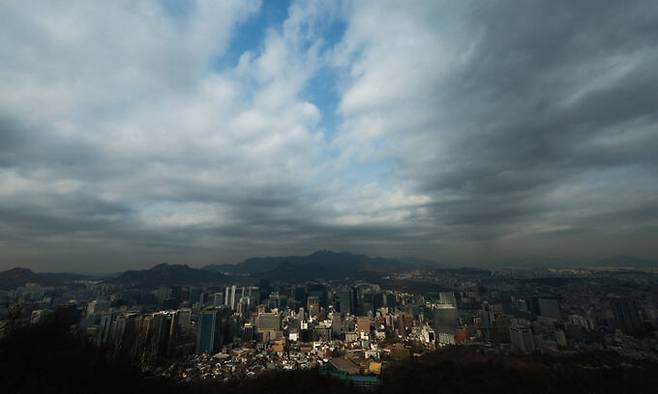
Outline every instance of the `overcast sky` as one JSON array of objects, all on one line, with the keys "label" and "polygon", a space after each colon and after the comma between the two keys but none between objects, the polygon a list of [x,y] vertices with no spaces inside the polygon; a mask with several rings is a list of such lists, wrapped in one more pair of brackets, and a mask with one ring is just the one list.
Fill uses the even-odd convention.
[{"label": "overcast sky", "polygon": [[20,265],[40,271],[108,272],[149,266],[162,261],[193,265],[234,262],[250,256],[301,254],[321,248],[385,256],[415,256],[469,265],[537,257],[588,259],[620,254],[658,258],[658,1],[636,1],[306,1],[50,1],[0,1],[0,270]]}]

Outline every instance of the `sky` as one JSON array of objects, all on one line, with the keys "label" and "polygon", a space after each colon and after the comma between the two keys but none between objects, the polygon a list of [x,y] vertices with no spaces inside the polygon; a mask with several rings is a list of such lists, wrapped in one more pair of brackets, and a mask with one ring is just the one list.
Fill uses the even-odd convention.
[{"label": "sky", "polygon": [[11,0],[0,2],[0,270],[22,265],[38,271],[110,272],[147,267],[162,261],[200,266],[210,263],[233,263],[252,256],[305,254],[321,248],[380,256],[416,256],[441,262],[473,265],[546,258],[584,260],[619,254],[658,259],[658,4],[654,1],[559,0],[499,1],[367,1],[256,1],[252,0],[46,1]]}]

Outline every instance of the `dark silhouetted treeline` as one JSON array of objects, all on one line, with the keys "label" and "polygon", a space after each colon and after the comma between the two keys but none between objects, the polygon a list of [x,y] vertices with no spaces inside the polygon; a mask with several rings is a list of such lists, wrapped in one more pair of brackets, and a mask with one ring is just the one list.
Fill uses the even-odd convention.
[{"label": "dark silhouetted treeline", "polygon": [[174,381],[144,376],[136,366],[126,359],[111,358],[109,349],[100,349],[86,340],[83,336],[70,332],[71,321],[65,316],[57,314],[45,323],[18,329],[0,343],[0,394],[56,393],[113,394],[128,393],[147,394],[151,393],[166,394],[172,393],[193,394],[274,393],[302,393],[337,394],[355,392],[348,385],[315,371],[266,373],[255,379],[246,379],[241,382],[179,384]]},{"label": "dark silhouetted treeline", "polygon": [[416,394],[431,393],[453,394],[460,393],[514,394],[539,393],[545,394],[596,393],[658,393],[658,365],[638,362],[631,366],[612,353],[588,354],[581,354],[570,357],[550,358],[487,355],[465,348],[456,348],[448,351],[430,353],[415,361],[411,361],[385,370],[380,393],[412,393]]},{"label": "dark silhouetted treeline", "polygon": [[[46,323],[18,329],[0,343],[0,393],[24,394],[31,393],[100,393],[135,393],[230,394],[234,393],[337,394],[359,392],[354,387],[314,371],[273,372],[239,382],[179,384],[173,381],[145,376],[127,360],[109,358],[110,353],[87,342],[85,338],[70,331],[70,321],[57,315]],[[458,348],[448,351],[432,353],[417,360],[403,363],[385,370],[382,385],[372,393],[378,394],[399,393],[417,394],[428,393],[502,393],[507,394],[524,393],[658,393],[658,370],[656,365],[645,363],[624,364],[615,356],[609,353],[594,354],[555,358],[536,358],[486,355],[466,348]]]}]

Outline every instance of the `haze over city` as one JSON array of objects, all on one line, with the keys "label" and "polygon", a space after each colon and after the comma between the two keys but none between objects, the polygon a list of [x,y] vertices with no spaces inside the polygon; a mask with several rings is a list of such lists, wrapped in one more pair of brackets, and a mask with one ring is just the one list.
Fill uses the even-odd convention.
[{"label": "haze over city", "polygon": [[165,1],[131,1],[1,2],[0,8],[0,270],[20,266],[43,272],[112,272],[149,267],[162,261],[199,266],[211,263],[235,263],[252,256],[307,254],[322,248],[389,257],[412,256],[444,263],[472,265],[547,259],[589,260],[621,254],[657,260],[658,208],[658,17],[656,1],[527,1],[519,2],[445,1]]}]

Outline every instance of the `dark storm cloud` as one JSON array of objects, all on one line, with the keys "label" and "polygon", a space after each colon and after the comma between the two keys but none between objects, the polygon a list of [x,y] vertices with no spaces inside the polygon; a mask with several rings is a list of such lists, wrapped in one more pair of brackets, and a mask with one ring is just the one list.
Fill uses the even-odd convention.
[{"label": "dark storm cloud", "polygon": [[0,110],[0,167],[19,169],[25,171],[48,168],[62,172],[84,172],[83,170],[95,165],[97,161],[101,159],[102,151],[96,147],[85,143],[73,137],[56,136],[51,131],[28,123],[9,115],[3,115]]},{"label": "dark storm cloud", "polygon": [[[658,100],[658,11],[652,2],[615,3],[526,2],[520,3],[480,3],[467,23],[479,36],[467,63],[437,85],[436,105],[450,120],[440,126],[456,136],[452,153],[424,169],[420,187],[431,194],[454,193],[461,195],[459,201],[433,204],[434,215],[440,224],[471,226],[470,231],[494,238],[505,234],[505,225],[511,222],[539,221],[549,213],[560,216],[560,211],[574,203],[560,200],[550,202],[545,199],[546,194],[572,182],[581,188],[586,180],[577,180],[580,175],[591,173],[607,178],[604,193],[612,193],[618,180],[613,170],[627,168],[625,176],[651,183],[657,182]],[[607,213],[586,218],[587,229],[594,232],[599,227],[625,222],[629,224],[656,220],[655,209],[658,203],[654,196],[639,209],[644,215],[627,215],[632,200],[607,201]],[[584,225],[565,214],[556,221],[562,224]],[[574,196],[584,208],[592,201],[586,193]],[[600,75],[601,81],[592,84],[592,73]],[[646,195],[646,189],[626,190]]]},{"label": "dark storm cloud", "polygon": [[[349,118],[343,143],[349,147],[367,125],[385,123],[372,140],[356,140],[362,146],[384,146],[394,158],[394,175],[402,181],[412,183],[418,192],[431,196],[420,222],[434,226],[425,235],[436,242],[468,240],[511,251],[584,256],[597,255],[600,243],[610,243],[625,253],[656,254],[645,246],[657,234],[635,230],[656,228],[658,200],[658,8],[654,2],[530,2],[463,2],[463,8],[436,2],[416,14],[412,7],[394,10],[397,19],[377,21],[383,32],[376,38],[385,43],[370,49],[357,61],[342,103],[343,113]],[[354,39],[345,46],[349,49],[371,44],[366,37],[376,35],[377,23],[370,23],[367,7],[357,7],[357,27],[351,26]],[[556,252],[552,243],[537,248],[537,242],[549,235],[561,234],[564,248]],[[378,81],[381,90],[364,97],[363,91]],[[569,241],[570,234],[588,234],[579,245]],[[480,258],[487,259],[489,255],[473,246]],[[523,244],[535,244],[536,251],[524,250]],[[420,43],[427,44],[427,53],[416,49]]]}]

